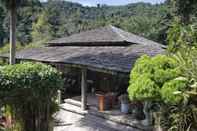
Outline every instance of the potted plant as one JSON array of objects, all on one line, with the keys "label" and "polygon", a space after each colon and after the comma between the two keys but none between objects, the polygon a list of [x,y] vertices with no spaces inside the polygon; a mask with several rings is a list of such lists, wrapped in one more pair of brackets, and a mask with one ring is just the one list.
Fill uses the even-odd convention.
[{"label": "potted plant", "polygon": [[121,104],[121,112],[127,114],[129,113],[129,98],[127,94],[123,94],[119,97]]}]

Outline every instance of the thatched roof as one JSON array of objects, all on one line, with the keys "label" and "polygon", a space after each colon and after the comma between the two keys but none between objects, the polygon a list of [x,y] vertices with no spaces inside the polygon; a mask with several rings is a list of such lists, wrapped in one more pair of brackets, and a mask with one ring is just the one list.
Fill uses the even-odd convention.
[{"label": "thatched roof", "polygon": [[[15,58],[25,60],[31,60],[43,62],[61,63],[74,66],[81,67],[85,67],[91,69],[96,69],[104,71],[118,72],[125,73],[129,73],[131,69],[137,58],[145,54],[152,56],[165,52],[161,45],[157,43],[135,35],[124,31],[115,27],[111,26],[105,27],[72,35],[68,37],[59,39],[49,42],[49,43],[54,45],[45,47],[29,49],[25,49],[18,52]],[[8,57],[8,54],[4,54],[0,57]]]},{"label": "thatched roof", "polygon": [[131,69],[137,58],[144,54],[147,54],[151,56],[162,53],[163,51],[159,45],[158,46],[152,45],[138,45],[136,44],[131,46],[125,47],[109,46],[111,47],[75,47],[71,46],[55,47],[47,47],[31,49],[28,49],[17,52],[17,59],[29,60],[33,60],[37,61],[46,62],[65,63],[66,64],[83,66],[91,68],[97,68],[97,69],[113,71],[118,72],[129,73]]},{"label": "thatched roof", "polygon": [[91,30],[83,32],[78,33],[70,36],[65,37],[50,41],[47,43],[51,46],[63,46],[61,45],[68,46],[125,46],[133,44],[157,44],[157,43],[152,41],[136,35],[125,31],[119,28],[109,25],[110,26],[107,26]]}]

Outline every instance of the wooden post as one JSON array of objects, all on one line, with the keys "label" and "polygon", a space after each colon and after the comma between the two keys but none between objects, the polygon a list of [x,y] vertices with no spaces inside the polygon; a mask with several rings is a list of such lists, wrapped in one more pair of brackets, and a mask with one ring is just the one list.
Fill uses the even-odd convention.
[{"label": "wooden post", "polygon": [[57,92],[58,96],[57,97],[57,101],[60,106],[61,102],[61,90],[58,90]]},{"label": "wooden post", "polygon": [[81,108],[82,110],[86,110],[87,108],[87,91],[86,93],[87,89],[87,69],[82,69],[81,84]]},{"label": "wooden post", "polygon": [[16,16],[17,18],[16,9],[16,0],[15,0],[11,2],[10,17],[10,64],[15,64],[15,60],[16,48]]}]

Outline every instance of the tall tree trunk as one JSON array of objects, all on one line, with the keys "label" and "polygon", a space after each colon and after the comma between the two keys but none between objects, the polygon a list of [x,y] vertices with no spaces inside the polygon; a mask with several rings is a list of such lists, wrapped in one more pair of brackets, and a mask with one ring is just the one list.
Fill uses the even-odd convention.
[{"label": "tall tree trunk", "polygon": [[15,64],[15,60],[16,48],[16,14],[17,16],[16,9],[16,0],[12,0],[10,11],[10,64]]}]

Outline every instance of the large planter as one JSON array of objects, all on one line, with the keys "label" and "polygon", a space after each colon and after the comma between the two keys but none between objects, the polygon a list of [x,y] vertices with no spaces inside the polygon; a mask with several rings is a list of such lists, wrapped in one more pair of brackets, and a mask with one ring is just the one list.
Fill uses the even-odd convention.
[{"label": "large planter", "polygon": [[105,99],[105,95],[103,94],[97,94],[98,100],[98,107],[99,111],[104,111],[105,103],[104,105]]},{"label": "large planter", "polygon": [[100,93],[100,92],[96,94],[98,98],[98,110],[102,112],[102,111],[107,110],[109,109],[109,105],[110,106],[108,97],[103,93]]},{"label": "large planter", "polygon": [[127,114],[129,113],[129,99],[127,94],[124,94],[119,97],[121,104],[120,108],[121,106],[121,112]]},{"label": "large planter", "polygon": [[100,93],[96,93],[96,94],[98,98],[98,110],[101,111],[112,109],[116,102],[116,97],[114,93],[110,93],[104,94],[106,93],[98,92]]},{"label": "large planter", "polygon": [[121,103],[121,112],[125,114],[128,114],[129,112],[129,104],[127,103]]}]

